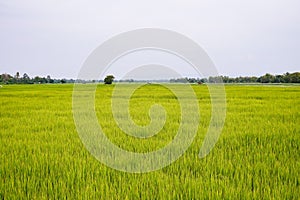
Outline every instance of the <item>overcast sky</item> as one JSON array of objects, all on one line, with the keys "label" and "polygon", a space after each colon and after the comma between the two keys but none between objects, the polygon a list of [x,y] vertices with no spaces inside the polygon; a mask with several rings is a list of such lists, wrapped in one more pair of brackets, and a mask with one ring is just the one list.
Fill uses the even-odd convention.
[{"label": "overcast sky", "polygon": [[187,36],[202,46],[214,62],[220,74],[232,76],[247,75],[262,75],[266,73],[281,74],[287,72],[300,71],[300,0],[203,0],[153,0],[149,1],[141,0],[112,0],[108,1],[58,0],[0,0],[0,73],[7,73],[14,74],[18,71],[22,74],[26,72],[31,76],[39,75],[43,76],[50,75],[56,78],[76,78],[81,66],[90,53],[104,41],[117,34],[139,28],[152,27],[173,30]]}]

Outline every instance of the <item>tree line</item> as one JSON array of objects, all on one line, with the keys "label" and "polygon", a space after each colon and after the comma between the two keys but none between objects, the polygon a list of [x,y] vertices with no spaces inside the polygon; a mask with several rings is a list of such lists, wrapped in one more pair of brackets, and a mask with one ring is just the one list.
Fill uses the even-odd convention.
[{"label": "tree line", "polygon": [[225,83],[300,83],[300,72],[291,73],[287,72],[287,73],[280,75],[273,75],[268,73],[264,75],[259,77],[253,76],[241,76],[233,78],[228,76],[222,76],[203,78],[190,78],[186,77],[186,78],[171,79],[170,82],[172,82],[177,83],[175,82],[184,83],[214,83],[222,81]]},{"label": "tree line", "polygon": [[31,77],[26,73],[25,73],[21,76],[19,72],[17,72],[13,77],[12,75],[5,73],[0,75],[0,83],[5,84],[36,84],[55,83],[73,83],[76,81],[72,79],[52,79],[50,75],[45,76],[47,77],[34,76],[36,77]]},{"label": "tree line", "polygon": [[[203,78],[187,78],[189,77],[184,78],[170,79],[169,82],[174,83],[214,83],[222,81],[225,83],[300,83],[300,72],[290,73],[288,72],[281,75],[273,75],[268,73],[264,75],[259,77],[253,76],[241,76],[233,78],[228,76],[222,76]],[[107,84],[111,84],[114,80],[114,75],[109,75],[103,80],[85,80],[63,79],[52,79],[50,75],[48,75],[45,77],[36,76],[31,78],[26,72],[21,76],[18,71],[14,76],[6,73],[0,75],[0,83],[3,84],[44,84],[49,83],[47,84],[60,83],[74,83],[75,81],[83,83],[88,83],[103,82]],[[119,82],[135,82],[131,79],[129,80],[119,80]]]}]

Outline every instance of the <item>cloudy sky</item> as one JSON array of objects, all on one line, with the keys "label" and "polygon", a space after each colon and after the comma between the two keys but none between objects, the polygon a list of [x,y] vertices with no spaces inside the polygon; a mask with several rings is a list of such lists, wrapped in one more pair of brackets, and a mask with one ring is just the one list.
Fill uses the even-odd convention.
[{"label": "cloudy sky", "polygon": [[300,0],[294,0],[194,0],[153,0],[149,1],[135,0],[86,1],[80,0],[0,0],[0,73],[7,73],[14,74],[18,71],[22,74],[26,72],[31,76],[39,75],[43,76],[50,75],[57,78],[76,78],[81,66],[90,53],[103,42],[117,34],[135,29],[149,27],[173,30],[189,37],[203,47],[215,64],[220,74],[232,76],[247,75],[261,75],[267,72],[277,74],[288,72],[300,71]]}]

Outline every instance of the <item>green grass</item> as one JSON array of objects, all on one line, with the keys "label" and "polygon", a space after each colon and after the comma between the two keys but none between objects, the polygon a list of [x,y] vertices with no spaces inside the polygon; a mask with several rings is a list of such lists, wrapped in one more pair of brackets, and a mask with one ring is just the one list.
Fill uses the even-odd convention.
[{"label": "green grass", "polygon": [[[210,97],[206,86],[193,85],[199,101],[201,119],[197,136],[193,143],[184,155],[171,165],[158,171],[142,174],[132,174],[114,170],[97,161],[85,148],[78,136],[73,119],[72,108],[72,85],[5,85],[0,91],[0,199],[138,199],[291,199],[300,199],[300,86],[260,86],[230,85],[226,86],[227,104],[227,115],[225,125],[221,137],[212,152],[203,159],[198,159],[198,153],[209,124],[210,116]],[[110,140],[120,147],[131,151],[140,152],[152,151],[166,145],[175,135],[179,125],[180,111],[177,100],[171,92],[161,86],[153,85],[144,86],[135,92],[130,103],[130,112],[134,121],[138,124],[145,125],[150,122],[147,109],[154,103],[161,103],[169,114],[165,126],[160,133],[149,139],[138,139],[125,135],[116,125],[111,113],[110,102],[113,86],[102,85],[97,88],[96,101],[96,109],[99,122]]]}]

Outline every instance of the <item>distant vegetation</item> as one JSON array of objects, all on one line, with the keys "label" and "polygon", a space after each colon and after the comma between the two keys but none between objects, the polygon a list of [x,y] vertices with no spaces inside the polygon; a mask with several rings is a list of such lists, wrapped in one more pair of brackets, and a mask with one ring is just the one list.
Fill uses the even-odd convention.
[{"label": "distant vegetation", "polygon": [[286,73],[282,75],[273,75],[268,73],[264,75],[259,77],[253,76],[249,76],[241,77],[243,76],[232,78],[233,77],[223,76],[216,77],[202,78],[203,79],[197,78],[189,78],[171,79],[170,82],[175,82],[188,83],[186,82],[193,83],[212,83],[219,82],[220,78],[222,79],[224,83],[300,83],[300,72],[290,73],[286,72],[288,73]]},{"label": "distant vegetation", "polygon": [[114,82],[115,77],[113,75],[109,75],[105,77],[104,82],[106,84],[112,84],[113,80]]},{"label": "distant vegetation", "polygon": [[0,83],[5,84],[36,84],[55,83],[73,83],[76,81],[72,79],[52,79],[50,75],[45,76],[47,77],[34,76],[36,77],[31,77],[26,73],[22,74],[24,75],[22,77],[18,71],[13,77],[12,75],[5,73],[0,75]]},{"label": "distant vegetation", "polygon": [[[273,75],[268,73],[264,75],[259,77],[253,76],[235,77],[223,76],[203,78],[181,78],[166,80],[160,80],[164,82],[179,83],[213,83],[218,82],[222,79],[224,83],[300,83],[300,72],[290,73],[288,72],[282,75]],[[85,83],[103,82],[106,84],[110,84],[114,81],[119,82],[136,82],[132,79],[126,80],[114,80],[115,77],[113,75],[109,75],[103,80],[86,80],[64,79],[52,79],[49,75],[45,77],[35,76],[36,77],[31,77],[25,72],[22,77],[18,71],[14,76],[6,73],[0,75],[0,84],[28,84],[63,83],[74,83],[75,81]]]}]

